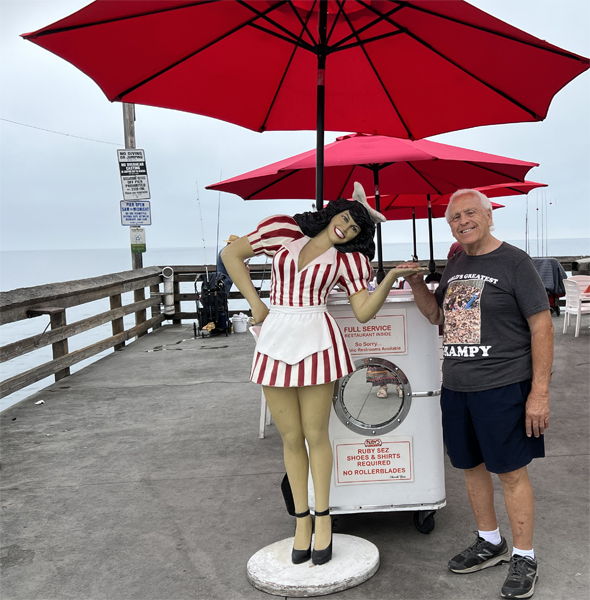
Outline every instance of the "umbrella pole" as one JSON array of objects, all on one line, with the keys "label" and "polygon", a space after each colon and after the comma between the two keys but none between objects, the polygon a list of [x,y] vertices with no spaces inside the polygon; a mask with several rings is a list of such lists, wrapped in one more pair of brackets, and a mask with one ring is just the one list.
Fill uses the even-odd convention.
[{"label": "umbrella pole", "polygon": [[428,221],[429,235],[430,257],[428,268],[430,273],[434,273],[436,269],[434,258],[433,240],[432,229],[432,212],[431,208],[430,193],[427,196]]},{"label": "umbrella pole", "polygon": [[320,0],[319,29],[319,44],[317,82],[316,135],[316,209],[321,210],[324,206],[324,150],[325,94],[326,44],[327,32],[327,0]]},{"label": "umbrella pole", "polygon": [[[384,279],[385,275],[383,267],[382,246],[382,238],[381,223],[376,223],[377,237],[377,254],[378,260],[377,281],[378,285]],[[379,174],[378,167],[374,167],[373,170],[375,190],[375,207],[378,212],[381,212],[380,203],[379,180]]]},{"label": "umbrella pole", "polygon": [[415,208],[416,207],[412,207],[412,213],[413,235],[413,253],[412,258],[414,262],[418,262],[417,247],[416,225]]}]

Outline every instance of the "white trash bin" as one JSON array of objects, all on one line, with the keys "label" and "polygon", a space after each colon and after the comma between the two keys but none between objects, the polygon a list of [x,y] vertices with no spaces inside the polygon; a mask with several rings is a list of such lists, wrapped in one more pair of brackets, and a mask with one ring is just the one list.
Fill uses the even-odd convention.
[{"label": "white trash bin", "polygon": [[233,329],[234,333],[246,333],[247,329],[248,316],[242,313],[238,315],[234,315],[231,320],[232,320]]}]

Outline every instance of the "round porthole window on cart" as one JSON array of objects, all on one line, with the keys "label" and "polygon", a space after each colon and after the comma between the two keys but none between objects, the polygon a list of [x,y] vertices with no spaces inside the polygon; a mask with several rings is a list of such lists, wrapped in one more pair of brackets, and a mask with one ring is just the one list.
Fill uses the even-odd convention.
[{"label": "round porthole window on cart", "polygon": [[351,430],[365,436],[378,436],[392,431],[402,423],[410,410],[412,394],[411,387],[403,371],[386,359],[369,357],[355,361],[356,370],[340,380],[334,400],[335,411],[342,423]]}]

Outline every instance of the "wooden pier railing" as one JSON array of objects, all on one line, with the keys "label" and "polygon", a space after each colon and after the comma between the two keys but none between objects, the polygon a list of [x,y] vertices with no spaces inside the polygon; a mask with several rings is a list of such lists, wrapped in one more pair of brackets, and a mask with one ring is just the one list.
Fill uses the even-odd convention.
[{"label": "wooden pier railing", "polygon": [[[174,324],[197,319],[196,298],[194,286],[197,275],[216,270],[214,265],[173,266],[173,305],[164,314],[163,305],[164,299],[162,267],[151,267],[92,278],[19,289],[0,293],[0,326],[44,315],[50,316],[49,331],[9,343],[0,348],[0,364],[47,346],[52,345],[53,360],[9,377],[0,383],[0,399],[54,374],[56,382],[70,374],[70,367],[110,348],[121,350],[127,340],[139,337],[161,326],[164,320],[170,320]],[[111,335],[78,350],[69,352],[68,338],[111,322]],[[69,324],[66,309],[107,298],[111,309]],[[261,289],[264,280],[270,279],[270,265],[250,265],[250,275],[262,298],[269,298],[269,291]],[[231,292],[229,298],[229,316],[241,311],[235,310],[235,300],[244,300],[240,292]],[[570,271],[575,257],[564,257],[559,259],[565,270]],[[135,314],[135,325],[125,330],[123,317]],[[133,302],[123,305],[122,294],[133,292]],[[436,260],[436,270],[441,273],[446,265],[447,260]],[[390,261],[383,264],[386,270],[402,261]],[[242,307],[241,312],[249,313]]]},{"label": "wooden pier railing", "polygon": [[[0,347],[0,362],[5,362],[50,345],[53,351],[53,360],[10,377],[0,383],[0,398],[52,375],[57,381],[69,375],[71,366],[110,348],[121,349],[127,340],[144,335],[151,329],[159,327],[165,317],[160,308],[161,299],[160,286],[162,280],[160,267],[151,267],[139,270],[130,271],[93,278],[18,289],[0,293],[0,326],[49,314],[51,329],[39,335],[28,337]],[[109,322],[112,324],[112,336],[73,352],[68,351],[68,338]],[[110,300],[110,309],[79,321],[67,324],[66,309],[106,298]],[[123,317],[135,313],[135,325],[128,330],[124,329]],[[122,294],[133,291],[134,302],[123,306]],[[147,317],[147,309],[151,309],[151,316]],[[145,292],[148,287],[147,299]]]}]

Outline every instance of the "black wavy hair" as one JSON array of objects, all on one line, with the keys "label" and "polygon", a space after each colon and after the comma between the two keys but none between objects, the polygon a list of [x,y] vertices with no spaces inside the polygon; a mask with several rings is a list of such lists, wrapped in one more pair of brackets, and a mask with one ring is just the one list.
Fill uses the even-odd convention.
[{"label": "black wavy hair", "polygon": [[347,243],[334,245],[337,250],[344,253],[359,252],[365,255],[372,261],[375,255],[375,248],[374,237],[376,227],[364,206],[359,202],[341,198],[335,201],[329,201],[326,207],[318,211],[312,211],[294,215],[293,218],[304,234],[309,237],[314,237],[326,228],[334,216],[348,210],[361,231],[354,239]]}]

